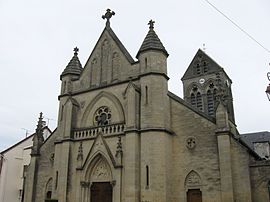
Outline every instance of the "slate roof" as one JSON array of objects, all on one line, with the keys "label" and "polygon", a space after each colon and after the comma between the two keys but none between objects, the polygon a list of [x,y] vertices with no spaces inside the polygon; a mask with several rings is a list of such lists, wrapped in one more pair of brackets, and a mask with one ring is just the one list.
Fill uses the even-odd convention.
[{"label": "slate roof", "polygon": [[61,75],[61,79],[62,77],[62,76],[70,74],[76,75],[80,75],[82,70],[82,66],[78,57],[78,54],[76,50],[74,53],[74,55],[64,70]]},{"label": "slate roof", "polygon": [[253,143],[260,142],[270,142],[270,132],[266,131],[262,131],[264,132],[258,132],[242,134],[240,136],[241,140],[243,140],[250,148],[254,149],[254,147]]},{"label": "slate roof", "polygon": [[[34,133],[30,135],[18,142],[6,149],[0,152],[0,154],[3,154],[7,152],[23,142],[33,137],[36,133]],[[46,126],[42,128],[44,129],[42,130],[47,129],[50,133],[51,135],[52,133],[52,132],[48,126]]]},{"label": "slate roof", "polygon": [[208,66],[207,64],[208,69],[207,73],[204,74],[207,74],[220,72],[224,72],[224,73],[230,81],[232,83],[231,79],[229,77],[221,66],[213,59],[203,51],[204,50],[199,49],[193,58],[186,71],[181,79],[182,81],[188,79],[200,76],[196,74],[194,74],[193,69],[195,67],[198,60],[207,61]]},{"label": "slate roof", "polygon": [[161,51],[168,57],[169,55],[162,43],[158,36],[155,32],[153,28],[150,28],[140,48],[136,56],[137,59],[139,55],[139,54],[145,51],[152,50],[156,50]]}]

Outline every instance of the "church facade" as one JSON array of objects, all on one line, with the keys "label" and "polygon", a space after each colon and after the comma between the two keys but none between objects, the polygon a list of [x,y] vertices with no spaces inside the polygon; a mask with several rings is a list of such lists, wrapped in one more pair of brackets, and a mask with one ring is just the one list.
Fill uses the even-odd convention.
[{"label": "church facade", "polygon": [[74,55],[60,76],[62,83],[59,99],[59,113],[57,129],[47,140],[43,141],[41,128],[42,116],[40,116],[35,135],[31,155],[31,162],[27,169],[24,198],[24,202],[56,201],[61,202],[218,202],[269,202],[270,162],[262,159],[240,139],[235,123],[231,87],[232,81],[223,69],[203,51],[199,49],[182,79],[184,88],[184,100],[168,91],[167,59],[168,53],[154,30],[154,21],[149,21],[149,30],[134,60],[113,31],[110,25],[110,18],[115,14],[108,9],[103,17],[106,21],[106,25],[83,69],[78,57],[78,49],[74,48]]}]

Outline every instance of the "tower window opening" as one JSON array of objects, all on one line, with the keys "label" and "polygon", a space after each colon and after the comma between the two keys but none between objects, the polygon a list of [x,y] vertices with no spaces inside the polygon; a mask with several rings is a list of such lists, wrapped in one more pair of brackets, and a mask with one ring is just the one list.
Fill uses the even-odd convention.
[{"label": "tower window opening", "polygon": [[149,167],[147,164],[146,169],[146,188],[149,188]]},{"label": "tower window opening", "polygon": [[58,185],[58,171],[56,171],[55,185],[55,189],[57,189]]},{"label": "tower window opening", "polygon": [[148,62],[146,57],[145,59],[145,68],[146,70],[148,66]]},{"label": "tower window opening", "polygon": [[203,69],[204,73],[207,73],[208,71],[207,63],[205,62],[203,62]]},{"label": "tower window opening", "polygon": [[192,106],[196,106],[196,102],[194,93],[192,93],[191,96],[191,104]]},{"label": "tower window opening", "polygon": [[199,64],[197,64],[196,67],[196,72],[197,74],[201,74],[201,68]]},{"label": "tower window opening", "polygon": [[214,114],[214,98],[213,94],[209,89],[207,92],[207,101],[208,111],[208,115],[213,116]]},{"label": "tower window opening", "polygon": [[148,86],[145,86],[145,104],[148,104]]},{"label": "tower window opening", "polygon": [[196,101],[197,107],[201,112],[203,108],[202,103],[202,97],[200,92],[198,92],[196,97]]}]

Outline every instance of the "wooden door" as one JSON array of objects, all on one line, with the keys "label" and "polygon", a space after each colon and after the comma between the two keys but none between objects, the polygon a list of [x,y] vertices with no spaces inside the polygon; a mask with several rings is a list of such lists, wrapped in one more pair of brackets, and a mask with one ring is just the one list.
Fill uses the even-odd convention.
[{"label": "wooden door", "polygon": [[187,202],[202,202],[202,194],[200,190],[198,189],[190,189],[189,191],[188,189],[187,196]]},{"label": "wooden door", "polygon": [[112,187],[110,183],[111,182],[96,182],[98,183],[93,183],[91,187],[91,202],[112,202]]}]

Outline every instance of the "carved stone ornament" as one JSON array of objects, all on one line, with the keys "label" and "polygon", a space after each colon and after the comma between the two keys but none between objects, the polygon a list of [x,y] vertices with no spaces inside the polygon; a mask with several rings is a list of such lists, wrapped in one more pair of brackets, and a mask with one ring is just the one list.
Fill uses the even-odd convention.
[{"label": "carved stone ornament", "polygon": [[96,166],[92,174],[92,176],[91,180],[94,181],[110,181],[111,175],[109,167],[105,161],[104,160],[100,160]]},{"label": "carved stone ornament", "polygon": [[94,124],[97,126],[102,126],[107,125],[111,123],[111,117],[112,117],[110,109],[106,106],[103,106],[101,107],[97,110],[96,111],[94,117]]},{"label": "carved stone ornament", "polygon": [[80,183],[82,187],[86,188],[90,186],[90,182],[81,181]]},{"label": "carved stone ornament", "polygon": [[191,171],[186,178],[186,183],[185,181],[186,186],[197,186],[201,185],[201,181],[200,177],[195,171]]},{"label": "carved stone ornament", "polygon": [[196,146],[196,139],[193,137],[189,137],[188,139],[187,137],[186,144],[187,148],[190,149],[194,149]]}]

